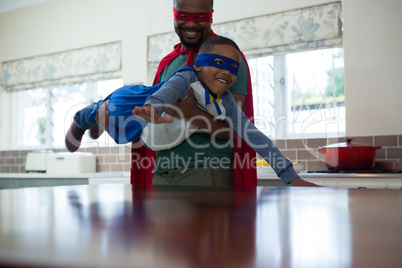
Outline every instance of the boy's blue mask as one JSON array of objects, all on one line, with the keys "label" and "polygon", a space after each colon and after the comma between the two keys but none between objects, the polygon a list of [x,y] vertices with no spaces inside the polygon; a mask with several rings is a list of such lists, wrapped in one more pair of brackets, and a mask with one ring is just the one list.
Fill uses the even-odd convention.
[{"label": "boy's blue mask", "polygon": [[[230,72],[234,75],[237,76],[239,68],[240,68],[240,63],[234,60],[224,56],[216,54],[200,54],[194,62],[194,65],[215,67],[221,69],[226,70]],[[214,60],[218,58],[221,59],[226,63],[222,64],[217,64]],[[237,66],[237,69],[233,68],[233,64]]]}]

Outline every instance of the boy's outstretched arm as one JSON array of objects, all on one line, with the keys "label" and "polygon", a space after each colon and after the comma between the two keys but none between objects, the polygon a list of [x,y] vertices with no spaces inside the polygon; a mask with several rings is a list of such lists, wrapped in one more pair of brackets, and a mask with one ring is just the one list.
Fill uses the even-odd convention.
[{"label": "boy's outstretched arm", "polygon": [[137,107],[132,111],[135,116],[144,120],[150,123],[157,124],[167,123],[171,123],[173,122],[173,118],[165,117],[159,115],[155,107],[154,107],[150,105],[146,105],[142,107]]}]

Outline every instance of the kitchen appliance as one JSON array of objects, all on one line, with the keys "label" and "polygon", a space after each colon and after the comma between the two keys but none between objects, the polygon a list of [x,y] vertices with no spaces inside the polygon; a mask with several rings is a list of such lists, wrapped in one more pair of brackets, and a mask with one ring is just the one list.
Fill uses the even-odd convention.
[{"label": "kitchen appliance", "polygon": [[61,152],[59,153],[49,154],[47,160],[47,174],[53,174],[58,175],[60,174],[67,175],[65,174],[72,175],[84,173],[96,173],[96,156],[91,153],[77,152],[73,153],[67,152]]},{"label": "kitchen appliance", "polygon": [[352,139],[346,139],[346,142],[333,144],[331,145],[319,147],[319,150],[323,151],[324,155],[324,159],[327,169],[332,170],[368,170],[373,168],[375,163],[375,155],[377,149],[381,148],[381,146],[371,146],[363,144],[357,143],[351,143]]},{"label": "kitchen appliance", "polygon": [[51,150],[35,150],[28,153],[26,158],[25,169],[28,174],[30,172],[45,173],[47,169],[47,158],[49,154],[53,153],[53,151]]}]

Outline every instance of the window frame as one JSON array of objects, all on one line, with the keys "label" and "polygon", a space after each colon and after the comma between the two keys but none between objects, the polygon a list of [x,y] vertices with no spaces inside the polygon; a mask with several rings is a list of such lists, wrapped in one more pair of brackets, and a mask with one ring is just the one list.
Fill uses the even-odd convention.
[{"label": "window frame", "polygon": [[[102,81],[91,81],[80,84],[64,85],[57,87],[52,87],[32,89],[30,90],[44,90],[46,95],[45,99],[46,119],[45,143],[38,145],[29,144],[24,146],[24,142],[20,143],[19,138],[17,134],[25,130],[21,125],[24,122],[20,120],[22,113],[18,104],[18,96],[15,94],[21,94],[28,93],[28,90],[5,93],[10,99],[10,103],[8,106],[9,113],[11,116],[11,123],[5,136],[8,137],[9,150],[27,150],[50,149],[63,149],[65,148],[64,144],[55,144],[53,119],[54,111],[54,101],[55,96],[53,91],[59,89],[64,90],[68,90],[69,87],[74,86],[84,87],[83,98],[88,104],[99,100],[101,93],[99,92],[101,83],[109,81],[115,81],[116,86],[110,88],[110,92],[108,93],[103,92],[102,95],[109,94],[114,90],[123,85],[123,81],[121,77],[119,78],[109,79]],[[110,138],[105,136],[95,141],[89,139],[85,134],[82,143],[82,147],[105,146],[111,143]],[[74,113],[67,112],[65,116],[69,117],[64,119],[64,135],[72,121]],[[61,120],[61,118],[55,118],[54,120]]]},{"label": "window frame", "polygon": [[[303,133],[303,131],[290,133],[289,127],[292,123],[290,122],[292,113],[291,108],[292,106],[290,98],[291,92],[288,81],[288,73],[286,65],[286,57],[288,54],[308,52],[308,50],[306,51],[292,52],[287,54],[283,53],[276,55],[267,54],[269,55],[262,54],[255,57],[249,57],[248,61],[269,56],[273,56],[273,80],[274,104],[273,115],[269,118],[270,132],[262,131],[273,139],[295,139],[318,138],[328,138],[344,136],[346,131],[342,130],[334,131],[328,131],[308,133]],[[339,118],[338,120],[334,119],[333,123],[343,123],[342,129],[345,129],[345,119]],[[337,46],[336,47],[326,48],[322,48],[322,50],[327,49],[344,48]],[[315,109],[309,114],[319,111],[322,112],[321,108]],[[254,104],[255,110],[254,116],[261,116],[257,114],[256,108]],[[330,109],[336,109],[340,107],[337,106]],[[345,110],[345,106],[339,106],[341,107]],[[253,86],[253,94],[255,94],[254,90]],[[250,64],[250,65],[252,69],[252,64]]]}]

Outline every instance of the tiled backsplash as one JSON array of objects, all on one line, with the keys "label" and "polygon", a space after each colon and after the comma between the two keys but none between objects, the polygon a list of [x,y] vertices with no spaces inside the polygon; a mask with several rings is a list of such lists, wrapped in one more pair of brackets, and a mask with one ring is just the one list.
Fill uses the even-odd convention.
[{"label": "tiled backsplash", "polygon": [[[327,139],[324,138],[320,139],[294,140],[279,140],[275,142],[284,155],[293,161],[298,161],[304,164],[304,170],[326,170],[325,164],[323,161],[323,155],[318,147],[340,142],[344,142],[344,138],[333,138]],[[352,137],[352,143],[360,143],[373,146],[381,146],[381,148],[376,151],[376,161],[389,160],[394,160],[401,159],[402,155],[402,135],[390,135],[388,136],[374,136]]]},{"label": "tiled backsplash", "polygon": [[[292,161],[300,161],[304,166],[304,170],[322,170],[326,169],[322,160],[322,156],[317,147],[339,142],[343,142],[343,138],[337,139],[319,139],[297,140],[276,140],[275,142],[284,155]],[[90,152],[95,154],[97,158],[96,172],[130,172],[130,146],[117,146],[110,147],[80,149],[81,152]],[[361,143],[369,145],[378,145],[383,147],[376,152],[376,160],[394,160],[402,158],[402,135],[392,135],[388,136],[375,136],[353,137],[353,142],[357,143]],[[25,161],[28,151],[0,151],[0,173],[25,173]],[[55,152],[60,152],[64,150],[52,150]]]},{"label": "tiled backsplash", "polygon": [[[130,171],[130,157],[131,147],[127,146],[115,146],[113,147],[104,147],[84,148],[80,148],[77,152],[90,152],[96,155],[96,172],[126,172]],[[25,165],[26,157],[29,151],[25,150],[20,151],[0,151],[0,173],[25,173]],[[66,150],[60,150],[53,150],[53,152],[66,152]]]}]

